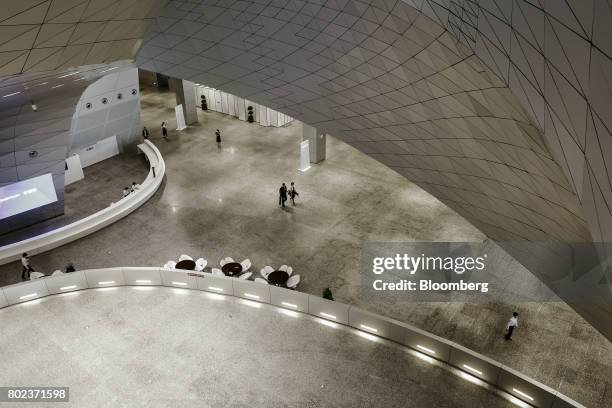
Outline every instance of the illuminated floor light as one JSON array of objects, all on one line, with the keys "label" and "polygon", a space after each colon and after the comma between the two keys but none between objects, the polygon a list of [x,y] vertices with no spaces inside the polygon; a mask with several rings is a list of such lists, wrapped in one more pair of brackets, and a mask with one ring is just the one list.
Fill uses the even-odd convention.
[{"label": "illuminated floor light", "polygon": [[280,309],[281,313],[282,313],[289,316],[294,317],[294,318],[299,316],[299,313],[296,312],[291,310],[284,309]]},{"label": "illuminated floor light", "polygon": [[484,384],[481,380],[474,376],[465,372],[461,371],[459,374],[461,377],[477,385],[483,386],[482,385]]},{"label": "illuminated floor light", "polygon": [[427,354],[414,350],[409,350],[409,353],[414,356],[430,364],[435,365],[437,364],[437,361],[433,358]]},{"label": "illuminated floor light", "polygon": [[371,341],[379,341],[379,338],[376,336],[372,334],[366,332],[360,331],[356,331],[356,334],[361,337]]},{"label": "illuminated floor light", "polygon": [[338,328],[340,326],[336,323],[328,320],[322,319],[317,319],[318,322],[326,326],[334,328]]},{"label": "illuminated floor light", "polygon": [[431,354],[435,354],[437,353],[433,350],[423,346],[419,345],[417,345],[417,349],[418,347],[419,349]]},{"label": "illuminated floor light", "polygon": [[77,288],[77,285],[69,285],[71,286],[60,287],[60,290],[68,290]]},{"label": "illuminated floor light", "polygon": [[521,396],[526,398],[530,400],[530,401],[534,401],[533,397],[530,396],[519,390],[515,388],[512,388],[513,391]]},{"label": "illuminated floor light", "polygon": [[16,95],[22,93],[20,92],[15,92],[13,93],[12,93],[2,96],[4,98]]},{"label": "illuminated floor light", "polygon": [[208,290],[209,289],[214,291],[223,292],[223,289],[218,287],[210,286],[208,286]]},{"label": "illuminated floor light", "polygon": [[171,283],[174,285],[182,286],[186,286],[188,284],[184,282],[178,282],[172,281]]},{"label": "illuminated floor light", "polygon": [[114,281],[101,281],[97,283],[100,285],[114,284],[116,282]]},{"label": "illuminated floor light", "polygon": [[137,280],[134,282],[141,284],[148,284],[152,282],[151,280]]},{"label": "illuminated floor light", "polygon": [[372,327],[365,325],[361,324],[360,327],[366,330],[371,331],[375,333],[379,332],[378,331],[378,330]]},{"label": "illuminated floor light", "polygon": [[479,375],[482,375],[482,371],[480,371],[468,365],[464,364],[463,363],[463,367],[470,371]]},{"label": "illuminated floor light", "polygon": [[336,316],[323,312],[320,312],[320,315],[327,318],[334,319],[335,321],[336,317]]},{"label": "illuminated floor light", "polygon": [[297,308],[297,305],[291,303],[285,302],[281,302],[282,305],[287,306],[293,308]]},{"label": "illuminated floor light", "polygon": [[244,296],[254,299],[260,299],[260,296],[248,293],[244,293]]},{"label": "illuminated floor light", "polygon": [[19,300],[23,300],[37,296],[37,293],[33,293],[19,297]]},{"label": "illuminated floor light", "polygon": [[242,302],[244,304],[251,307],[257,308],[261,308],[262,306],[261,304],[253,301],[243,299]]}]

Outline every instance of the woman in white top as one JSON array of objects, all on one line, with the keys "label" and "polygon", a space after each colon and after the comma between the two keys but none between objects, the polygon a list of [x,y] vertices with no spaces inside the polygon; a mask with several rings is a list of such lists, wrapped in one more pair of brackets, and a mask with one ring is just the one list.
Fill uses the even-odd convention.
[{"label": "woman in white top", "polygon": [[30,273],[34,271],[30,264],[30,261],[28,255],[24,252],[22,255],[21,259],[22,267],[23,267],[22,272],[22,279],[24,280],[28,280],[30,276],[29,277]]}]

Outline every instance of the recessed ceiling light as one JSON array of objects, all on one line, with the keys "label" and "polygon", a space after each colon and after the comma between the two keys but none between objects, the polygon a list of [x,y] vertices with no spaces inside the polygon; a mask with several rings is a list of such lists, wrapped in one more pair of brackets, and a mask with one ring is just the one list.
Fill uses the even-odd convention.
[{"label": "recessed ceiling light", "polygon": [[75,71],[77,72],[74,72],[66,74],[63,75],[58,77],[58,79],[64,78],[67,77],[78,74],[79,72],[80,71]]},{"label": "recessed ceiling light", "polygon": [[100,71],[100,73],[102,73],[110,71],[119,68],[117,67],[114,67]]}]

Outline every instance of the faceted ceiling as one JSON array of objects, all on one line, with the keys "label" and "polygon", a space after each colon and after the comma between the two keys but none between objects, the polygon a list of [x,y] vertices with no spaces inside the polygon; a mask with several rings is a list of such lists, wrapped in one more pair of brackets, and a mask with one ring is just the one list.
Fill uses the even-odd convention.
[{"label": "faceted ceiling", "polygon": [[132,58],[140,46],[143,37],[153,19],[159,12],[165,1],[159,0],[11,0],[2,2],[2,16],[0,22],[0,76],[36,71],[60,70],[70,67],[111,62],[119,60]]}]

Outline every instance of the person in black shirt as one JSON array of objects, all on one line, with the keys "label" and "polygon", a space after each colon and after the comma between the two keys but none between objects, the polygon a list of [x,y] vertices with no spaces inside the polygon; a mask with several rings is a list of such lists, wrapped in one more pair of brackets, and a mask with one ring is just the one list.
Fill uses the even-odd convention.
[{"label": "person in black shirt", "polygon": [[285,207],[285,203],[287,199],[287,188],[284,182],[282,185],[279,190],[279,206]]},{"label": "person in black shirt", "polygon": [[165,121],[161,123],[161,127],[162,133],[163,138],[167,139],[168,135],[168,133]]}]

